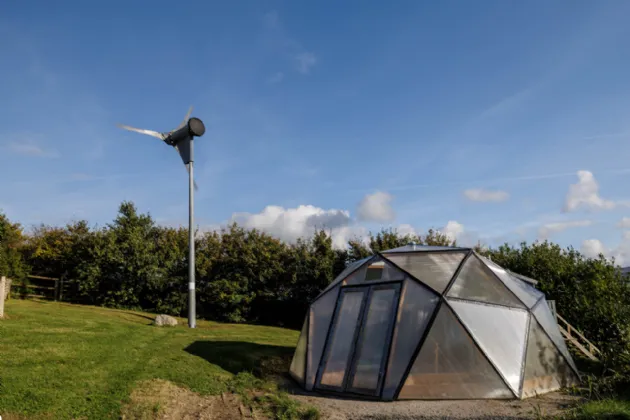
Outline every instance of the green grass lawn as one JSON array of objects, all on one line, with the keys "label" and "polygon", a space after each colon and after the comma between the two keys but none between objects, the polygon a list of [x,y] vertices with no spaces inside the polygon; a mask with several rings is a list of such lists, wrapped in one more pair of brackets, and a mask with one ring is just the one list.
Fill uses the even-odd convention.
[{"label": "green grass lawn", "polygon": [[580,406],[568,415],[565,419],[572,420],[602,419],[617,420],[630,420],[630,401],[621,400],[605,399],[607,400],[590,401]]},{"label": "green grass lawn", "polygon": [[179,319],[180,325],[173,328],[159,328],[150,325],[154,316],[138,312],[38,301],[10,300],[6,304],[7,319],[0,320],[0,417],[8,414],[56,418],[117,418],[136,381],[156,378],[168,380],[202,394],[217,394],[228,389],[230,378],[239,372],[256,371],[265,359],[279,357],[287,366],[300,332],[272,327],[227,324],[199,321],[196,330],[187,329],[186,319]]}]

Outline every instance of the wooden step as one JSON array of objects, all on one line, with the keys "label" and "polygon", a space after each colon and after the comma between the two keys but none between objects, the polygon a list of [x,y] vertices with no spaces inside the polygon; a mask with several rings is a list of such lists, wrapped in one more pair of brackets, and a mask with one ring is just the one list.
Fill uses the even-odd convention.
[{"label": "wooden step", "polygon": [[591,360],[598,361],[596,354],[601,354],[600,350],[582,334],[571,325],[562,317],[556,312],[557,325],[561,333],[568,342],[573,345]]},{"label": "wooden step", "polygon": [[561,327],[558,328],[566,340],[577,348],[584,354],[589,358],[594,361],[598,361],[598,358],[585,347],[576,339],[568,334],[568,331]]}]

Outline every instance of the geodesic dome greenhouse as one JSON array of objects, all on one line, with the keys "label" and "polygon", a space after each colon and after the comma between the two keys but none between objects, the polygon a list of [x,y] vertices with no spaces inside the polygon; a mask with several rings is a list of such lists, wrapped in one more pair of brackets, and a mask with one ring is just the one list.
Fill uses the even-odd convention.
[{"label": "geodesic dome greenhouse", "polygon": [[291,376],[306,389],[389,400],[402,399],[519,399],[556,390],[579,382],[579,374],[544,295],[523,277],[510,272],[468,248],[409,245],[380,253],[349,265],[310,305],[290,367]]}]

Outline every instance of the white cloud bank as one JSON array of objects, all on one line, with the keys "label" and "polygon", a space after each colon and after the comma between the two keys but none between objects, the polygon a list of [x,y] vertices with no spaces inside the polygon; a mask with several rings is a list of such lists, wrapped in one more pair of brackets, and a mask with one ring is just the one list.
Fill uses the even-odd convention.
[{"label": "white cloud bank", "polygon": [[364,228],[353,223],[347,210],[331,209],[324,209],[310,205],[301,205],[295,208],[287,208],[271,205],[266,207],[259,213],[235,213],[230,220],[246,228],[256,228],[289,243],[293,243],[299,238],[311,237],[316,230],[323,229],[331,233],[333,244],[336,248],[346,247],[347,241],[356,236],[364,236],[366,232]]}]

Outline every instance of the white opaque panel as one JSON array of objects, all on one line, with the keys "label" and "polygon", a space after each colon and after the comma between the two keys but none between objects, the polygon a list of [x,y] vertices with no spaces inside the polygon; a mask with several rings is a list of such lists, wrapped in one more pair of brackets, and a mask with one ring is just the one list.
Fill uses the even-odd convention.
[{"label": "white opaque panel", "polygon": [[577,376],[542,329],[534,317],[531,317],[530,327],[522,393],[522,398],[532,397],[539,394],[553,391],[579,383]]},{"label": "white opaque panel", "polygon": [[439,293],[444,291],[466,254],[463,252],[459,252],[433,253],[422,253],[390,254],[385,257],[420,281]]},{"label": "white opaque panel", "polygon": [[331,290],[317,300],[311,305],[309,319],[309,334],[307,358],[307,373],[305,383],[305,388],[309,391],[313,389],[315,378],[322,354],[335,307],[338,295],[338,288]]},{"label": "white opaque panel", "polygon": [[296,380],[302,384],[304,383],[305,367],[306,363],[307,337],[308,319],[308,315],[304,322],[296,347],[290,368],[290,373]]},{"label": "white opaque panel", "polygon": [[439,301],[439,296],[427,288],[419,284],[415,280],[406,279],[401,294],[399,308],[394,333],[392,347],[388,362],[387,375],[383,389],[382,395],[384,399],[393,399],[396,391],[408,366],[412,361],[413,354]]},{"label": "white opaque panel", "polygon": [[541,301],[534,309],[532,313],[536,318],[542,327],[547,333],[560,352],[567,358],[567,361],[574,370],[578,371],[566,345],[565,341],[560,331],[557,323],[546,301]]},{"label": "white opaque panel", "polygon": [[509,384],[516,395],[519,391],[527,330],[528,311],[513,309],[476,303],[453,300],[449,300],[450,305],[468,329],[481,349],[495,365]]},{"label": "white opaque panel", "polygon": [[447,296],[508,306],[521,308],[525,308],[525,306],[493,273],[476,255],[471,255],[465,262],[456,279],[447,294]]},{"label": "white opaque panel", "polygon": [[323,371],[320,382],[323,385],[333,387],[342,387],[347,371],[349,361],[349,357],[351,353],[356,329],[358,325],[363,299],[366,292],[360,291],[350,291],[342,293],[340,307],[329,344],[330,349],[327,353],[323,365]]},{"label": "white opaque panel", "polygon": [[508,288],[529,308],[533,307],[544,294],[536,288],[513,276],[503,268],[489,260],[483,257],[480,257],[481,259]]},{"label": "white opaque panel", "polygon": [[501,378],[485,356],[477,347],[472,338],[461,325],[447,305],[442,304],[436,317],[399,395],[399,399],[451,399],[514,398],[514,394]]}]

